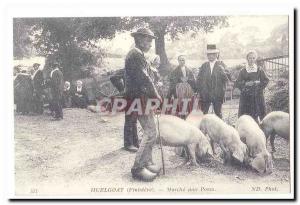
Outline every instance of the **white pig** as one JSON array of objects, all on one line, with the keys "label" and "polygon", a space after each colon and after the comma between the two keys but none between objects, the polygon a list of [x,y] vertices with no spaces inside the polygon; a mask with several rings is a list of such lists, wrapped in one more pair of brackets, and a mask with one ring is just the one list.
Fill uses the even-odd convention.
[{"label": "white pig", "polygon": [[187,122],[197,127],[198,129],[200,126],[201,120],[203,119],[204,115],[202,111],[200,110],[192,110],[191,114],[190,112],[186,119]]},{"label": "white pig", "polygon": [[263,132],[260,128],[259,126],[251,116],[247,115],[242,115],[237,121],[236,125],[236,129],[237,129],[242,141],[247,145],[249,152],[250,159],[249,161],[249,165],[260,173],[271,173],[273,167],[272,158],[266,147],[266,140],[265,136]]},{"label": "white pig", "polygon": [[289,114],[281,111],[274,111],[265,116],[263,120],[260,122],[260,126],[264,133],[267,140],[269,136],[270,138],[270,142],[272,149],[273,152],[276,152],[274,144],[275,136],[276,135],[277,135],[283,138],[288,141],[289,141],[290,131],[290,127]]},{"label": "white pig", "polygon": [[241,163],[243,163],[247,156],[247,148],[245,144],[241,141],[238,133],[234,128],[229,125],[228,125],[222,120],[214,114],[206,114],[203,118],[200,125],[200,129],[204,134],[208,135],[211,140],[211,143],[214,154],[215,154],[214,147],[214,143],[215,143],[219,144],[223,152],[225,158],[223,163],[232,162],[232,157],[237,160]]},{"label": "white pig", "polygon": [[185,148],[191,158],[191,165],[197,165],[196,156],[200,157],[204,157],[206,155],[212,155],[212,150],[208,138],[196,127],[190,124],[184,120],[178,117],[169,115],[161,115],[159,118],[159,127],[160,135],[162,139],[163,145],[174,147],[178,147],[181,146]]}]

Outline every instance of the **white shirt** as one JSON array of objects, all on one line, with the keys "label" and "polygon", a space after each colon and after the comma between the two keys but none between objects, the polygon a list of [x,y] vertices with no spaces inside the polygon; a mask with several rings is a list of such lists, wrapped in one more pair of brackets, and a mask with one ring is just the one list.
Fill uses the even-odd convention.
[{"label": "white shirt", "polygon": [[40,69],[37,69],[32,76],[32,78],[33,80],[36,74],[39,70]]},{"label": "white shirt", "polygon": [[70,90],[70,86],[64,88],[65,91],[69,91]]},{"label": "white shirt", "polygon": [[50,74],[51,79],[52,78],[53,72],[60,69],[57,68],[53,70],[52,70]]},{"label": "white shirt", "polygon": [[211,73],[212,74],[214,66],[216,62],[216,60],[212,62],[210,61],[209,61]]},{"label": "white shirt", "polygon": [[184,66],[182,66],[181,69],[183,76],[184,77],[186,77],[186,67]]},{"label": "white shirt", "polygon": [[80,87],[77,86],[77,92],[81,92],[82,88],[82,86]]}]

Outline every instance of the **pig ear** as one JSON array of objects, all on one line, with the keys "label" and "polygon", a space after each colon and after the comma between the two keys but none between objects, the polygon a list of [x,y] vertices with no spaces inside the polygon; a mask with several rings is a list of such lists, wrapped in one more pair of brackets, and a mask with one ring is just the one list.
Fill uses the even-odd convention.
[{"label": "pig ear", "polygon": [[249,156],[250,155],[250,151],[248,147],[246,145],[246,155]]},{"label": "pig ear", "polygon": [[207,153],[211,156],[213,156],[213,152],[212,148],[210,144],[208,144],[207,147]]},{"label": "pig ear", "polygon": [[237,150],[233,152],[232,156],[241,162],[245,161],[244,160],[244,155],[242,151],[241,150]]},{"label": "pig ear", "polygon": [[266,168],[266,164],[264,158],[262,156],[258,155],[251,163],[251,167],[257,171],[262,174],[262,172],[263,174]]},{"label": "pig ear", "polygon": [[259,116],[258,117],[258,124],[260,127],[262,122]]},{"label": "pig ear", "polygon": [[273,164],[272,157],[269,153],[265,156],[265,160],[266,172],[270,174],[271,172],[272,174],[273,168]]}]

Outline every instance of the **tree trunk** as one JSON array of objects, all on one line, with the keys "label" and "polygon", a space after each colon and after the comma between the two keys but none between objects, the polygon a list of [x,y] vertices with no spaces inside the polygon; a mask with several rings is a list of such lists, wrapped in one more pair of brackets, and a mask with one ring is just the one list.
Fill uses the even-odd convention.
[{"label": "tree trunk", "polygon": [[164,32],[158,31],[156,31],[155,34],[157,37],[157,39],[155,41],[155,46],[156,54],[160,56],[161,65],[159,66],[162,68],[168,67],[169,63],[169,61],[166,53],[165,46],[165,36]]}]

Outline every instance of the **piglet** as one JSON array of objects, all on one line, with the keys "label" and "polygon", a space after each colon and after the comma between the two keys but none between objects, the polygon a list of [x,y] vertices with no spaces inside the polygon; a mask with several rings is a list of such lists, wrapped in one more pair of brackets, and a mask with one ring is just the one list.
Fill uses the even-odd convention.
[{"label": "piglet", "polygon": [[208,138],[196,127],[190,124],[184,120],[178,117],[170,115],[161,115],[159,118],[159,126],[160,136],[162,140],[163,145],[174,147],[180,147],[180,146],[184,147],[191,159],[190,160],[192,165],[198,165],[196,157],[204,157],[207,155],[212,155],[212,150]]},{"label": "piglet", "polygon": [[200,129],[204,134],[208,135],[211,141],[211,145],[214,153],[215,155],[214,147],[214,143],[220,144],[219,145],[223,152],[225,158],[224,159],[224,163],[232,162],[237,160],[239,163],[243,163],[246,159],[247,155],[247,148],[245,144],[241,141],[238,133],[232,126],[228,125],[222,120],[214,114],[206,114],[201,121],[200,125]]},{"label": "piglet", "polygon": [[192,125],[196,126],[198,129],[200,126],[201,120],[203,119],[204,115],[202,111],[200,110],[192,110],[189,114],[186,119],[186,121]]},{"label": "piglet", "polygon": [[243,115],[237,120],[236,127],[236,128],[242,141],[247,145],[249,153],[250,159],[248,162],[251,167],[260,173],[271,173],[273,168],[272,158],[266,147],[266,139],[264,133],[260,128],[259,126],[251,116],[247,115]]},{"label": "piglet", "polygon": [[283,138],[289,142],[290,128],[289,114],[285,112],[279,111],[273,111],[275,112],[271,112],[267,115],[264,118],[260,123],[260,126],[264,133],[267,141],[269,136],[270,138],[270,143],[272,148],[272,152],[276,152],[274,144],[275,136],[277,135]]}]

